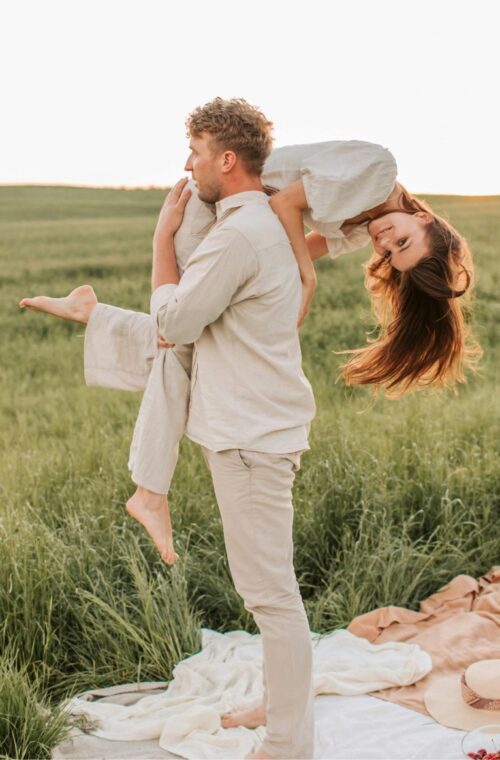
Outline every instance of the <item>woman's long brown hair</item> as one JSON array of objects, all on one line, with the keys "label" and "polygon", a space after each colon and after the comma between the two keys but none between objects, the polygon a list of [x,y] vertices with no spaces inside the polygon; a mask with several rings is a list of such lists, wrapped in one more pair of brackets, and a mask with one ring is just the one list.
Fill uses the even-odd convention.
[{"label": "woman's long brown hair", "polygon": [[426,210],[433,218],[426,229],[429,252],[418,264],[409,270],[401,272],[392,267],[387,259],[374,252],[365,266],[366,276],[365,284],[371,295],[373,312],[380,326],[379,336],[365,347],[344,352],[354,354],[341,370],[347,384],[371,384],[378,390],[383,388],[387,396],[399,396],[418,387],[429,386],[453,386],[457,382],[465,382],[464,368],[475,369],[482,352],[476,341],[472,338],[465,318],[473,280],[473,269],[471,255],[466,241],[448,222],[434,213],[429,206],[402,188],[402,210],[412,213]]}]

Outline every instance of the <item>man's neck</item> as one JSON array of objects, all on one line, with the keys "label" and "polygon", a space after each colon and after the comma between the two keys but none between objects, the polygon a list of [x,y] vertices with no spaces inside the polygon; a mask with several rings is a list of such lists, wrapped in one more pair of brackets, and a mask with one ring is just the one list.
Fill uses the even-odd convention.
[{"label": "man's neck", "polygon": [[219,200],[221,200],[225,198],[242,192],[253,191],[257,191],[264,192],[262,181],[260,176],[246,176],[244,177],[228,181],[222,190]]}]

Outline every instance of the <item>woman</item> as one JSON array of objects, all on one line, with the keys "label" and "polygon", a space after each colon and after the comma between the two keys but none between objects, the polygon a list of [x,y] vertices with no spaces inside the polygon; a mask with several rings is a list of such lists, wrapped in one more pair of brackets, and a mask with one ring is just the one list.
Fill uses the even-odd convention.
[{"label": "woman", "polygon": [[[274,150],[265,164],[262,180],[269,189],[271,206],[285,227],[300,268],[304,294],[298,324],[305,318],[317,282],[313,261],[327,254],[333,258],[364,246],[371,238],[373,253],[366,267],[366,282],[381,329],[378,339],[354,351],[342,371],[347,384],[370,384],[394,396],[420,386],[453,384],[464,379],[464,367],[473,366],[480,349],[469,342],[460,298],[471,288],[473,274],[471,258],[465,239],[426,205],[406,191],[396,180],[396,164],[390,152],[380,146],[360,141],[334,141],[316,144],[289,146]],[[20,306],[45,311],[61,317],[87,323],[85,351],[86,383],[121,388],[146,388],[132,441],[129,467],[138,490],[127,503],[128,512],[145,526],[166,562],[171,565],[176,559],[166,495],[177,460],[178,446],[187,418],[190,386],[191,346],[171,346],[159,337],[157,350],[155,328],[150,317],[98,303],[91,286],[82,286],[63,299],[41,297],[21,300]],[[214,220],[214,207],[201,202],[184,179],[169,193],[163,209],[175,205],[184,211],[183,221],[174,238],[176,254],[181,275],[190,256]],[[313,231],[304,236],[304,223]]]}]

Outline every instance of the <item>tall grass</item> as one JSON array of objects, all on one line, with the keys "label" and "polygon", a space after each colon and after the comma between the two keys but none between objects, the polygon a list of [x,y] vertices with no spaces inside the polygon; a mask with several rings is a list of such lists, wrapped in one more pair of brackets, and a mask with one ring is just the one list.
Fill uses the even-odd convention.
[{"label": "tall grass", "polygon": [[[199,627],[257,630],[233,587],[227,565],[220,521],[209,476],[197,447],[185,439],[170,496],[178,561],[171,570],[162,563],[141,528],[127,518],[123,505],[133,489],[126,467],[129,443],[140,395],[86,388],[82,376],[83,327],[17,309],[20,297],[43,292],[61,296],[77,284],[92,282],[101,300],[134,309],[147,310],[151,237],[163,194],[158,191],[121,191],[66,188],[0,188],[0,230],[2,339],[0,417],[0,548],[0,752],[5,757],[45,757],[64,733],[66,721],[56,704],[83,689],[134,680],[169,679],[177,661],[200,648]],[[301,331],[305,370],[313,384],[319,411],[295,486],[295,565],[313,631],[345,627],[355,615],[388,603],[417,609],[419,601],[459,573],[481,574],[500,561],[498,438],[499,399],[495,389],[500,368],[498,332],[500,269],[497,245],[500,198],[429,198],[468,237],[479,270],[474,325],[486,352],[481,371],[455,394],[422,392],[398,401],[373,400],[367,389],[347,390],[337,380],[341,359],[334,351],[362,344],[370,324],[369,304],[363,288],[361,267],[366,251],[319,263],[319,286],[311,311]]]},{"label": "tall grass", "polygon": [[66,737],[69,728],[67,717],[60,708],[49,706],[37,677],[27,677],[27,665],[18,666],[19,655],[10,647],[3,651],[0,660],[0,758],[50,758],[53,746]]}]

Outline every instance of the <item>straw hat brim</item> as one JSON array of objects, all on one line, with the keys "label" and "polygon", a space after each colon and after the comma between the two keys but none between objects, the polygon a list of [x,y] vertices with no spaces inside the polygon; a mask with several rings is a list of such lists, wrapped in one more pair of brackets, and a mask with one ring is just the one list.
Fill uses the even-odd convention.
[{"label": "straw hat brim", "polygon": [[463,700],[460,683],[460,674],[455,674],[437,679],[427,690],[424,695],[425,706],[433,718],[440,723],[448,727],[469,730],[491,723],[500,723],[500,710],[493,710],[479,709],[468,706]]}]

